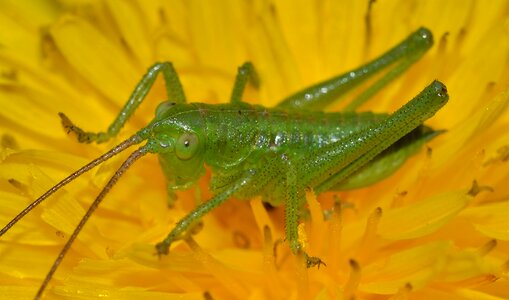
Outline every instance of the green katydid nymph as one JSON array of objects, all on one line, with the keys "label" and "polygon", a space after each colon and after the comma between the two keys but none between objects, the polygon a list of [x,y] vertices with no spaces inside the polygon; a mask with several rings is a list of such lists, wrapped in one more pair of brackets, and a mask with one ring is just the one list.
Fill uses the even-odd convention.
[{"label": "green katydid nymph", "polygon": [[[310,189],[318,194],[326,191],[354,189],[370,185],[385,178],[395,171],[427,142],[441,132],[424,125],[448,100],[446,86],[435,80],[414,98],[392,114],[377,114],[370,112],[355,112],[356,108],[405,71],[426,53],[433,43],[431,31],[421,27],[400,43],[379,57],[360,67],[305,89],[285,99],[272,109],[243,102],[243,92],[249,82],[255,82],[257,77],[253,65],[247,62],[239,68],[230,101],[224,104],[187,103],[179,78],[171,63],[166,62],[153,65],[143,77],[115,120],[105,132],[95,133],[87,132],[74,125],[64,114],[60,113],[63,126],[81,142],[104,142],[116,136],[147,95],[159,74],[164,78],[168,100],[158,106],[153,120],[129,138],[64,179],[41,196],[20,213],[0,231],[1,236],[31,210],[56,191],[91,169],[131,146],[142,143],[123,163],[99,194],[67,241],[39,289],[35,299],[40,298],[65,255],[89,218],[109,191],[131,164],[146,154],[157,154],[167,183],[170,202],[175,201],[175,191],[193,187],[208,167],[213,172],[210,187],[213,197],[200,205],[179,221],[164,240],[156,245],[157,255],[167,255],[173,242],[182,237],[205,215],[232,197],[239,199],[249,199],[258,196],[273,206],[285,205],[286,240],[293,254],[304,256],[308,267],[323,264],[320,258],[309,255],[303,250],[298,233],[299,215],[305,202],[305,191]],[[343,95],[377,74],[373,84],[360,93],[343,112],[324,112],[323,110]]]}]

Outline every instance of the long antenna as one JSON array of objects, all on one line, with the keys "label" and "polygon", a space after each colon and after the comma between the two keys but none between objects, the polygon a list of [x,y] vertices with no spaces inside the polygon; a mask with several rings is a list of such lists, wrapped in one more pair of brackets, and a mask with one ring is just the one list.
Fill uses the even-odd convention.
[{"label": "long antenna", "polygon": [[62,249],[46,276],[37,293],[34,299],[40,299],[44,291],[64,257],[77,237],[81,230],[92,214],[97,208],[103,199],[126,170],[138,159],[148,152],[147,148],[143,146],[132,153],[117,170],[104,187],[89,208]]},{"label": "long antenna", "polygon": [[70,182],[84,173],[88,171],[103,162],[107,160],[129,147],[133,145],[141,142],[143,140],[137,135],[133,135],[133,136],[119,144],[101,156],[95,159],[70,175],[58,183],[34,201],[30,204],[7,224],[0,231],[0,237],[4,234],[21,219],[28,213],[42,202],[51,195]]}]

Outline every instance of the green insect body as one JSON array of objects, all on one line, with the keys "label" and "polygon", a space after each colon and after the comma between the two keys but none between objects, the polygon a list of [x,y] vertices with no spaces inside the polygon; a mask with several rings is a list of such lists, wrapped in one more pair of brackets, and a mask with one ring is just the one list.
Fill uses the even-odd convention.
[{"label": "green insect body", "polygon": [[[362,131],[387,119],[388,114],[360,113],[286,112],[286,110],[242,103],[213,105],[201,103],[172,105],[169,109],[158,115],[151,126],[151,134],[161,150],[152,150],[159,154],[160,161],[170,189],[182,189],[189,188],[205,173],[205,164],[212,169],[211,191],[215,193],[221,192],[234,180],[243,177],[243,173],[250,169],[254,173],[262,165],[270,162],[271,168],[264,171],[269,173],[259,182],[254,183],[234,196],[248,199],[261,194],[264,200],[273,205],[284,204],[286,186],[282,175],[278,174],[284,160],[281,156],[286,156],[292,160],[299,158],[306,159],[306,154],[330,144],[342,142],[356,132]],[[437,134],[427,126],[419,126],[403,139],[389,147],[376,161],[390,160],[391,163],[372,163],[359,172],[333,186],[332,190],[343,190],[365,186],[384,178],[395,170],[426,141]],[[319,186],[311,186],[315,189]]]},{"label": "green insect body", "polygon": [[[67,183],[128,147],[143,142],[147,142],[131,154],[106,185],[78,225],[49,272],[36,297],[40,297],[70,246],[88,219],[107,193],[129,166],[146,153],[158,154],[162,169],[167,181],[170,204],[175,200],[174,191],[192,187],[204,173],[207,165],[212,171],[213,177],[210,186],[214,196],[200,205],[178,222],[165,239],[155,246],[159,255],[168,254],[171,244],[182,236],[203,216],[233,196],[240,199],[250,199],[258,195],[273,205],[285,205],[286,238],[293,253],[305,255],[308,266],[319,265],[322,261],[303,252],[298,233],[299,214],[305,201],[305,191],[310,188],[318,193],[330,190],[345,190],[369,185],[386,177],[397,169],[427,141],[441,133],[421,124],[434,115],[448,100],[446,88],[441,82],[434,81],[412,100],[392,114],[357,113],[353,110],[402,73],[425,53],[432,46],[432,34],[422,27],[392,49],[366,65],[306,89],[286,99],[272,109],[242,102],[242,93],[249,80],[256,83],[257,78],[252,65],[247,63],[240,67],[229,103],[216,105],[200,103],[187,103],[178,76],[170,63],[155,64],[142,79],[117,118],[105,133],[88,133],[73,124],[64,114],[60,114],[64,127],[82,142],[103,142],[116,135],[145,97],[159,73],[165,78],[168,100],[159,105],[154,119],[130,138],[69,176],[36,200],[0,231],[1,236],[30,210]],[[321,110],[371,76],[389,67],[390,68],[350,104],[346,112],[326,113]]]}]

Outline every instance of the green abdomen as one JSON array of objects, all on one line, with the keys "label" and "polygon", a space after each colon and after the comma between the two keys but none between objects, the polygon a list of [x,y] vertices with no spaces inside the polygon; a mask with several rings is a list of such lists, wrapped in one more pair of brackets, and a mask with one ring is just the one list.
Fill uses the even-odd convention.
[{"label": "green abdomen", "polygon": [[385,118],[386,114],[360,113],[334,113],[312,112],[289,112],[278,109],[269,109],[259,106],[255,106],[242,103],[237,105],[226,104],[220,105],[195,104],[201,113],[206,125],[205,131],[207,152],[206,163],[215,169],[226,169],[239,165],[248,157],[262,155],[268,152],[275,152],[284,151],[288,153],[297,153],[322,146],[338,140],[352,133],[379,121]]}]

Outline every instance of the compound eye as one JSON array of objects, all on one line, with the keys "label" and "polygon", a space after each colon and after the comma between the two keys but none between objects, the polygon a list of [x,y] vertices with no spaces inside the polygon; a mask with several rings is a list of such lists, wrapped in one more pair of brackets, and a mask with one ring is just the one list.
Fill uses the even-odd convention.
[{"label": "compound eye", "polygon": [[199,141],[197,135],[193,133],[184,133],[178,138],[176,146],[176,154],[179,159],[183,160],[187,160],[191,158],[194,154],[198,148],[198,145]]}]

